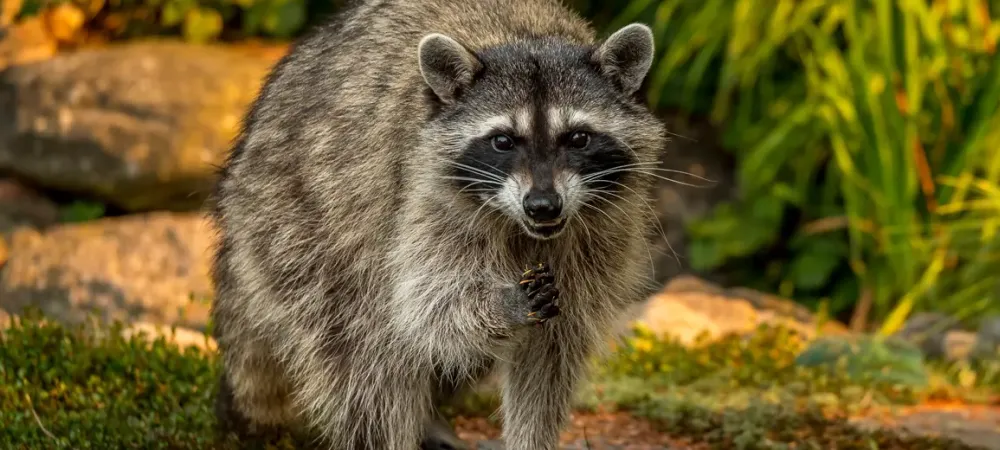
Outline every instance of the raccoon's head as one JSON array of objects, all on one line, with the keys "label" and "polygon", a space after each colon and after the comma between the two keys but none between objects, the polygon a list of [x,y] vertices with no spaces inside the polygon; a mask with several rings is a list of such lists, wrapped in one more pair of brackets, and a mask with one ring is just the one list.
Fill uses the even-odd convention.
[{"label": "raccoon's head", "polygon": [[[434,111],[424,132],[424,138],[441,157],[441,178],[447,180],[446,185],[475,202],[479,214],[482,209],[498,211],[520,224],[525,232],[536,239],[550,239],[560,235],[574,218],[612,219],[617,213],[626,214],[621,205],[644,200],[632,198],[648,185],[651,171],[662,147],[662,125],[635,97],[653,61],[654,47],[652,31],[643,24],[627,25],[598,44],[583,45],[553,38],[537,38],[489,47],[473,51],[452,37],[436,33],[424,36],[418,47],[419,66]],[[611,223],[634,219],[616,216]]]}]

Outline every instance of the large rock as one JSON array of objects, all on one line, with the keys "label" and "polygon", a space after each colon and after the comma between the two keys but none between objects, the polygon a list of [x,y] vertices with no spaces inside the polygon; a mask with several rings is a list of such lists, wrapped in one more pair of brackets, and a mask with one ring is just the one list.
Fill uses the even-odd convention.
[{"label": "large rock", "polygon": [[25,227],[44,227],[54,224],[58,219],[58,210],[54,202],[45,197],[38,192],[11,179],[0,177],[0,236],[5,235],[18,228]]},{"label": "large rock", "polygon": [[168,209],[181,210],[199,207],[210,187],[217,167],[223,160],[246,109],[257,92],[275,57],[261,57],[219,46],[199,46],[169,41],[146,41],[60,54],[48,60],[12,67],[0,74],[0,171],[8,171],[45,187],[91,195],[128,210]]},{"label": "large rock", "polygon": [[43,232],[24,228],[14,233],[10,245],[10,256],[0,276],[0,308],[17,315],[29,306],[38,307],[48,318],[67,323],[78,323],[94,312],[102,320],[121,320],[126,322],[176,325],[202,331],[206,328],[211,288],[209,273],[210,251],[214,235],[210,222],[196,214],[152,213],[53,227]]},{"label": "large rock", "polygon": [[[745,335],[752,332],[763,324],[786,327],[796,331],[809,340],[816,336],[817,321],[806,308],[791,301],[744,288],[726,289],[692,276],[680,276],[671,281],[660,293],[651,297],[643,306],[637,323],[659,336],[670,336],[685,344],[692,344],[699,334],[705,333],[710,340],[729,334]],[[844,325],[831,320],[819,327],[824,335],[845,335],[848,331]]]}]

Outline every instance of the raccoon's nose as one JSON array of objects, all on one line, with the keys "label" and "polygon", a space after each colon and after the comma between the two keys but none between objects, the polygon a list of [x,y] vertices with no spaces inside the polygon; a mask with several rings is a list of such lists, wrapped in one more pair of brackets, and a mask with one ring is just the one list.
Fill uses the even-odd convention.
[{"label": "raccoon's nose", "polygon": [[523,208],[527,216],[533,220],[539,222],[546,222],[554,220],[560,216],[562,204],[560,196],[555,192],[530,191],[523,199]]}]

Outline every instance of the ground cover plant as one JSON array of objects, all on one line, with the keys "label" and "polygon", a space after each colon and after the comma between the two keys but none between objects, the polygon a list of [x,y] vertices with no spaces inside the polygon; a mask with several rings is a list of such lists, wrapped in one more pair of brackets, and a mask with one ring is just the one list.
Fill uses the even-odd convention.
[{"label": "ground cover plant", "polygon": [[[961,385],[943,372],[923,365],[916,369],[896,360],[886,363],[901,372],[924,369],[937,381],[921,384],[906,376],[870,378],[833,365],[800,365],[809,346],[786,329],[763,329],[748,340],[734,335],[692,350],[669,340],[653,338],[642,331],[620,344],[609,360],[602,361],[592,383],[581,391],[577,407],[582,410],[611,407],[655,420],[668,433],[716,448],[784,448],[796,441],[808,448],[898,448],[971,449],[947,440],[906,438],[885,430],[861,431],[843,420],[851,406],[863,402],[910,403],[929,398],[987,398],[1000,392],[1000,376],[980,377],[976,383]],[[221,449],[236,448],[237,442],[216,437],[211,405],[217,372],[215,353],[190,347],[182,349],[161,337],[153,342],[140,336],[123,337],[120,327],[69,326],[43,321],[32,311],[0,334],[0,424],[0,447],[16,449],[51,448],[79,448]],[[471,398],[452,411],[455,415],[489,415],[495,405],[495,397]],[[276,444],[290,449],[295,440],[289,438]]]}]

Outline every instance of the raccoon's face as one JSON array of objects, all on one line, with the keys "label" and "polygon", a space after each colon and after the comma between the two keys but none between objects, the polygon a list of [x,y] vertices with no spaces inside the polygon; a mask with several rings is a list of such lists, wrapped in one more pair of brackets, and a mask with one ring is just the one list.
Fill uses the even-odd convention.
[{"label": "raccoon's face", "polygon": [[[442,151],[444,174],[449,186],[481,203],[480,207],[498,210],[521,225],[525,233],[539,240],[559,237],[574,217],[592,215],[610,218],[618,211],[625,211],[615,203],[634,195],[646,176],[641,168],[649,168],[659,152],[661,124],[633,98],[649,69],[653,56],[653,35],[647,26],[635,24],[622,28],[598,46],[581,46],[555,40],[536,40],[496,46],[473,53],[452,38],[431,33],[421,41],[418,50],[421,72],[428,87],[429,98],[438,109],[425,132]],[[615,220],[632,220],[624,216]]]}]

